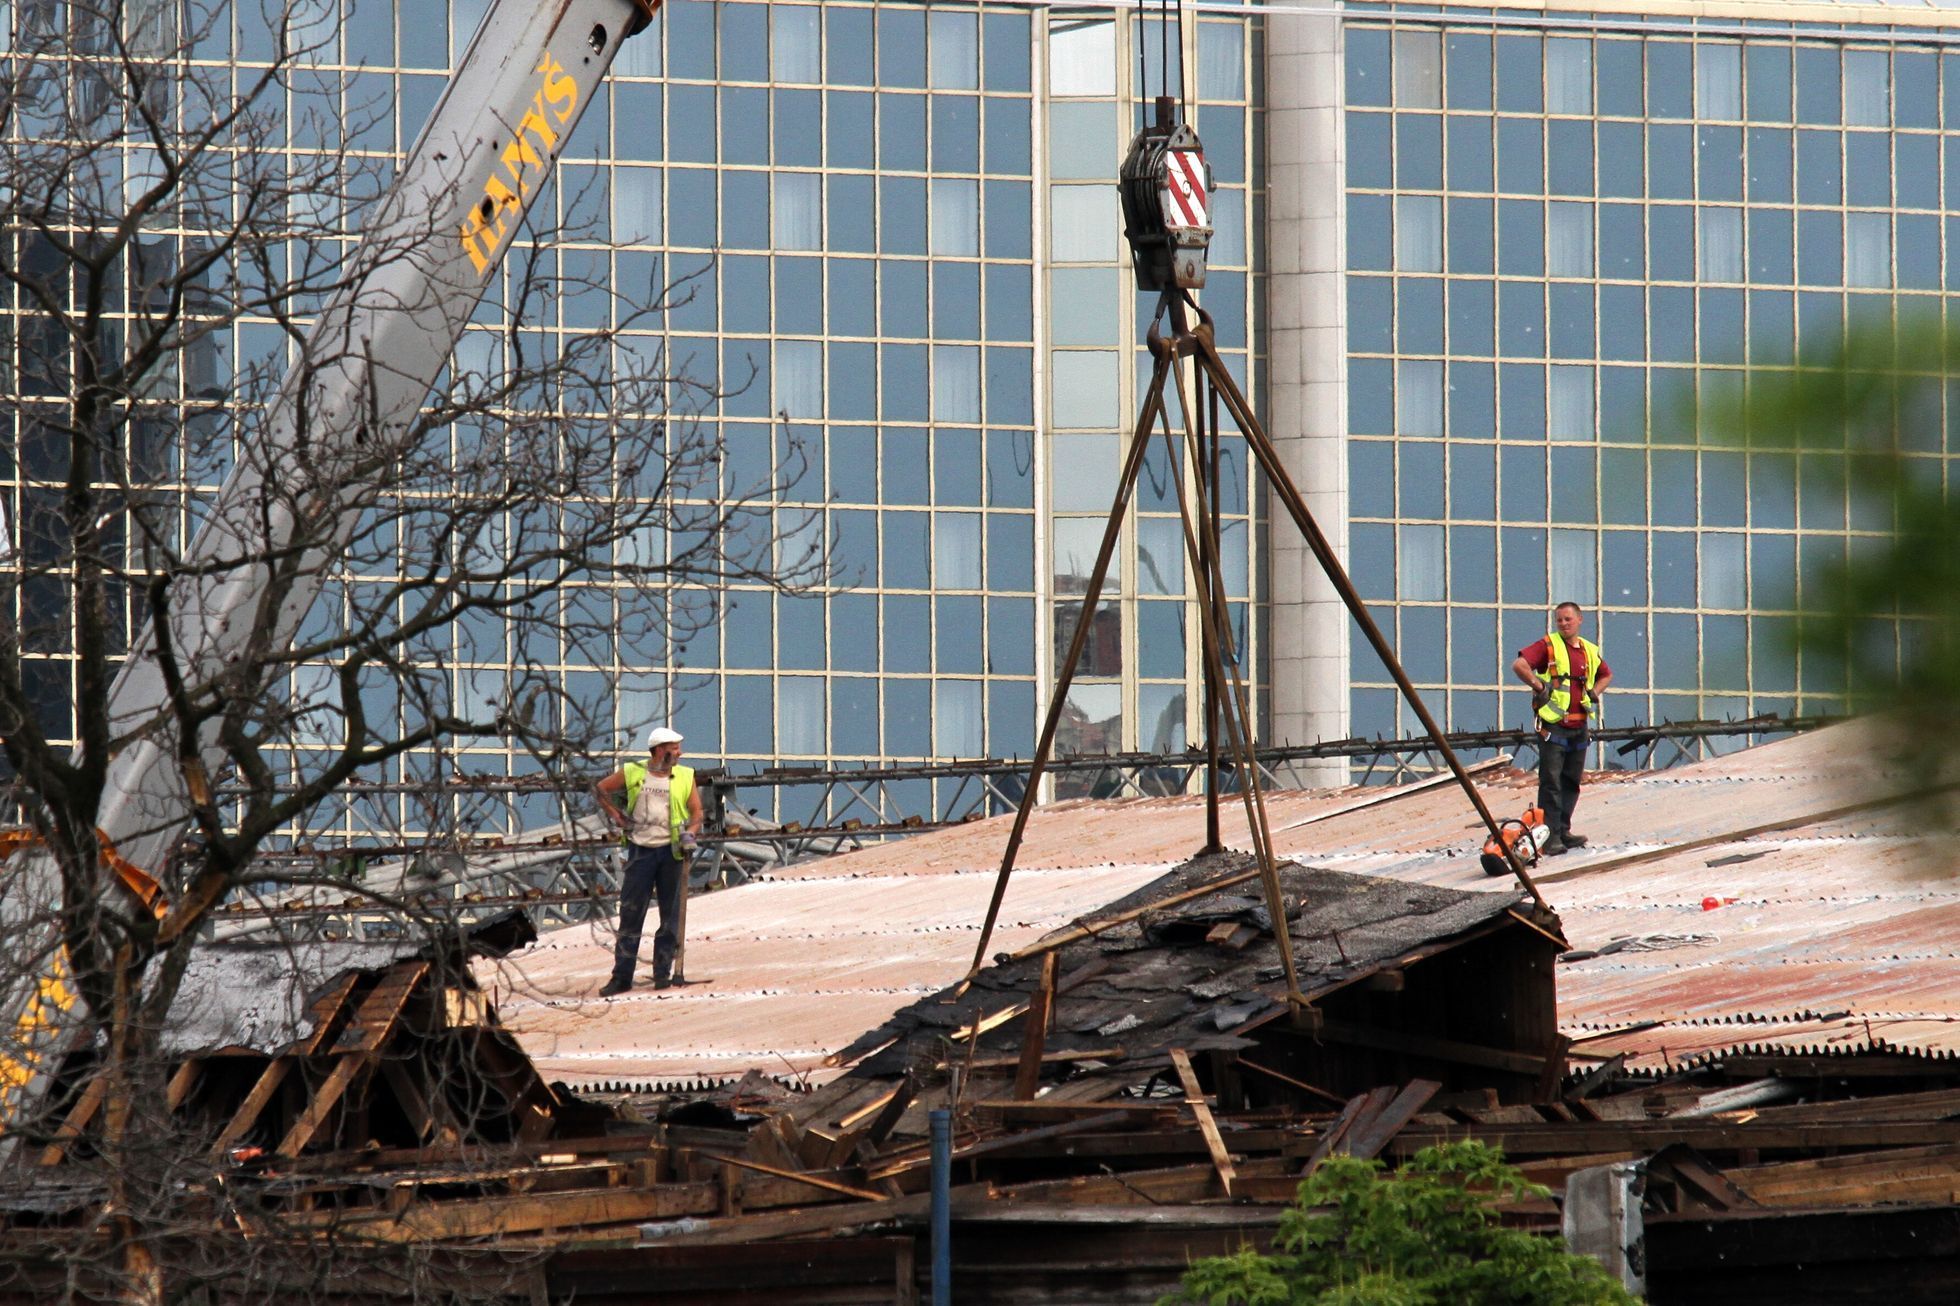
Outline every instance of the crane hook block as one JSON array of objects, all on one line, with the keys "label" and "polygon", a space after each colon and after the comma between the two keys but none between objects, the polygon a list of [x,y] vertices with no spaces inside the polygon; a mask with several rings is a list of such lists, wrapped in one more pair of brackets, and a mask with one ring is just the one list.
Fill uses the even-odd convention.
[{"label": "crane hook block", "polygon": [[1156,97],[1154,121],[1136,134],[1121,169],[1120,193],[1137,286],[1143,291],[1202,288],[1206,279],[1208,246],[1213,232],[1209,216],[1209,197],[1214,179],[1197,134],[1185,123],[1177,121],[1175,99]]}]

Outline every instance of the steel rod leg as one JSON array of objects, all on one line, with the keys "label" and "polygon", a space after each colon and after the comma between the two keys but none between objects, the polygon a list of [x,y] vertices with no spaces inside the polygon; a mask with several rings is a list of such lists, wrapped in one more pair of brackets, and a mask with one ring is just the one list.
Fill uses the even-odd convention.
[{"label": "steel rod leg", "polygon": [[971,967],[961,989],[984,965],[987,948],[1050,754],[1072,679],[1086,643],[1103,585],[1162,401],[1168,362],[1161,355],[1155,366],[1112,503],[1100,549],[1082,601],[1072,639],[1057,674],[1048,709],[1009,836]]},{"label": "steel rod leg", "polygon": [[[1219,777],[1220,702],[1222,695],[1209,660],[1204,660],[1202,668],[1203,679],[1206,764],[1206,853],[1217,853],[1223,848],[1220,826]],[[1197,566],[1193,584],[1194,595],[1202,611],[1208,610],[1214,601],[1210,581],[1210,562],[1216,542],[1215,517],[1206,523],[1199,537],[1203,558]],[[1215,391],[1211,395],[1209,415],[1213,447],[1217,440],[1217,406]],[[1195,378],[1199,401],[1203,403],[1204,375],[1200,369]],[[1182,476],[1182,459],[1173,457],[1172,474],[1175,480]],[[1195,487],[1200,503],[1206,499],[1202,477]],[[1201,621],[1200,631],[1207,628]]]},{"label": "steel rod leg", "polygon": [[1267,436],[1217,354],[1207,325],[1194,334],[1199,343],[1199,357],[1247,440],[1249,446],[1323,570],[1411,706],[1511,866],[1513,873],[1541,910],[1551,910],[1515,849],[1502,840],[1497,820],[1463,768],[1457,756],[1368,611],[1342,565],[1311,514]]},{"label": "steel rod leg", "polygon": [[[1214,601],[1208,606],[1202,644],[1208,664],[1222,686],[1229,685],[1233,696],[1222,715],[1235,758],[1241,770],[1241,795],[1282,963],[1290,999],[1303,1007],[1307,1002],[1298,985],[1297,966],[1286,921],[1283,887],[1279,879],[1251,736],[1252,726],[1247,699],[1235,665],[1227,665],[1236,655],[1220,601],[1224,590],[1216,552],[1209,558],[1209,585]],[[1194,527],[1194,517],[1202,516],[1202,499],[1196,514],[1185,494],[1181,474],[1172,478],[1179,499],[1180,517],[1188,555],[1194,567],[1202,562],[1198,534],[1203,524]],[[1173,356],[1172,371],[1185,424],[1185,443],[1198,467],[1197,478],[1202,485],[1202,447],[1195,430],[1194,415],[1185,394],[1183,371]],[[1162,425],[1167,449],[1180,473],[1183,462],[1166,415]]]}]

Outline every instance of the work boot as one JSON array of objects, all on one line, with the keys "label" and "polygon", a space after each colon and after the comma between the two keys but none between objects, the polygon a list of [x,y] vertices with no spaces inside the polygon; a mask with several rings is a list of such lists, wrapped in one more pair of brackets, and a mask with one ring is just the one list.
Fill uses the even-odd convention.
[{"label": "work boot", "polygon": [[655,976],[653,987],[657,990],[663,990],[672,987],[673,983],[671,976],[663,975]]},{"label": "work boot", "polygon": [[600,990],[598,996],[606,998],[630,991],[631,987],[630,981],[613,978]]},{"label": "work boot", "polygon": [[1568,831],[1563,835],[1563,841],[1567,848],[1584,848],[1589,842],[1587,835]]},{"label": "work boot", "polygon": [[1548,856],[1554,856],[1563,854],[1569,850],[1566,841],[1556,832],[1552,832],[1540,848],[1541,855]]}]

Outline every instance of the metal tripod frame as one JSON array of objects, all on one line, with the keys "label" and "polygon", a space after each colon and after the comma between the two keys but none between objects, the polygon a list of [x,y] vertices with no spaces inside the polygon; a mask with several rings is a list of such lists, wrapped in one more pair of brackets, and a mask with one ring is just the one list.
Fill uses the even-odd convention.
[{"label": "metal tripod frame", "polygon": [[[1220,725],[1224,727],[1291,1003],[1304,1007],[1256,761],[1249,704],[1231,634],[1219,556],[1219,411],[1220,401],[1326,576],[1385,666],[1531,899],[1542,923],[1556,919],[1517,851],[1503,840],[1494,817],[1369,612],[1217,350],[1212,319],[1183,289],[1164,290],[1146,337],[1154,366],[1117,484],[1099,550],[1083,595],[1070,643],[1060,665],[972,963],[962,989],[985,964],[986,952],[1051,753],[1067,696],[1090,632],[1094,614],[1151,439],[1160,427],[1171,461],[1188,561],[1193,570],[1205,678],[1207,853],[1222,850],[1219,828]],[[1182,418],[1182,451],[1163,399],[1167,382],[1174,385]],[[1192,358],[1200,405],[1191,404],[1182,361]],[[1188,459],[1196,494],[1187,495],[1180,465]],[[1172,329],[1168,339],[1158,329],[1167,316]],[[1186,309],[1199,319],[1193,328]]]}]

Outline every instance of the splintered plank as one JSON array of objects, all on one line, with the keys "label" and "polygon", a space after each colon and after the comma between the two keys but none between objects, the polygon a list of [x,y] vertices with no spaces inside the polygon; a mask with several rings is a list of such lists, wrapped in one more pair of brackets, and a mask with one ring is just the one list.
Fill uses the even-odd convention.
[{"label": "splintered plank", "polygon": [[1335,1148],[1339,1152],[1362,1159],[1373,1159],[1422,1110],[1442,1086],[1436,1081],[1418,1079],[1412,1081],[1376,1110],[1359,1118]]},{"label": "splintered plank", "polygon": [[1169,1055],[1185,1092],[1185,1104],[1190,1108],[1203,1136],[1214,1167],[1226,1195],[1233,1196],[1234,1167],[1197,1079],[1186,1049],[1171,1048]]},{"label": "splintered plank", "polygon": [[1390,1101],[1396,1092],[1390,1087],[1379,1087],[1349,1100],[1337,1117],[1330,1123],[1314,1145],[1302,1170],[1302,1175],[1311,1174],[1326,1157],[1334,1152],[1360,1118]]},{"label": "splintered plank", "polygon": [[353,1019],[334,1045],[337,1063],[275,1150],[280,1157],[295,1157],[308,1145],[357,1078],[372,1065],[376,1053],[395,1031],[404,1006],[430,970],[428,962],[400,963],[363,999]]},{"label": "splintered plank", "polygon": [[220,1134],[211,1151],[213,1158],[220,1158],[253,1128],[266,1107],[283,1086],[287,1077],[300,1057],[314,1054],[338,1033],[347,1002],[361,977],[358,972],[350,971],[340,977],[315,1005],[313,1033],[295,1049],[270,1061]]},{"label": "splintered plank", "polygon": [[366,1217],[340,1212],[320,1212],[316,1216],[288,1215],[289,1221],[333,1225],[340,1236],[398,1242],[487,1237],[713,1214],[720,1206],[720,1184],[709,1182],[661,1184],[650,1188],[619,1188],[443,1201],[417,1200],[399,1212]]},{"label": "splintered plank", "polygon": [[1034,1097],[1039,1083],[1046,1036],[1051,1022],[1058,975],[1058,953],[1050,952],[1043,956],[1038,985],[1032,999],[1024,1033],[1023,1045],[1017,1067],[1013,1095],[1016,1100],[1029,1100]]}]

